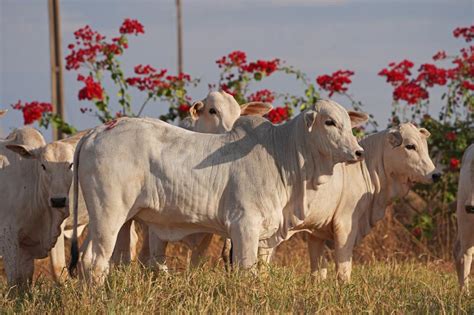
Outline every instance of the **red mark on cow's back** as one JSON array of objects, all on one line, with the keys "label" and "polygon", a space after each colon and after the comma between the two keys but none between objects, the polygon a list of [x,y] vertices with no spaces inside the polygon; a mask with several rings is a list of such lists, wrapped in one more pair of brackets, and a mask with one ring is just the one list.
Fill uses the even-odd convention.
[{"label": "red mark on cow's back", "polygon": [[118,121],[117,119],[114,119],[105,123],[106,129],[107,130],[109,130],[113,128],[117,125]]}]

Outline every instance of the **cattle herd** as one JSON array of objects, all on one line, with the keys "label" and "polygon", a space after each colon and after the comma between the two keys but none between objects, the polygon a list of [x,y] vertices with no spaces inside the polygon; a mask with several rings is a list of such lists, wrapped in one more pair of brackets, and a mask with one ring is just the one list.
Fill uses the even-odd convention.
[{"label": "cattle herd", "polygon": [[[236,267],[253,270],[259,260],[270,262],[274,248],[297,232],[309,232],[308,243],[312,274],[323,279],[328,275],[323,246],[326,240],[334,241],[337,279],[350,281],[353,248],[385,214],[386,210],[394,200],[403,197],[414,183],[431,184],[443,176],[430,159],[427,142],[430,132],[408,122],[368,136],[358,142],[351,129],[366,122],[367,114],[346,110],[332,100],[321,100],[286,123],[275,125],[262,117],[272,109],[271,104],[256,102],[240,105],[226,92],[212,92],[202,101],[196,102],[179,127],[151,118],[120,118],[68,138],[47,144],[41,134],[31,127],[22,127],[11,132],[0,144],[0,250],[9,285],[26,286],[32,281],[35,260],[50,255],[53,277],[60,282],[69,278],[66,265],[64,239],[72,238],[70,271],[90,283],[102,283],[112,264],[128,263],[137,257],[135,222],[141,222],[144,242],[140,260],[149,266],[166,271],[166,248],[169,241],[183,241],[192,251],[191,264],[198,264],[214,233],[227,238],[226,246],[232,246],[232,261]],[[466,289],[474,251],[474,144],[464,154],[459,182],[457,204],[458,236],[453,250],[460,287]],[[87,236],[79,249],[77,239],[87,225]]]}]

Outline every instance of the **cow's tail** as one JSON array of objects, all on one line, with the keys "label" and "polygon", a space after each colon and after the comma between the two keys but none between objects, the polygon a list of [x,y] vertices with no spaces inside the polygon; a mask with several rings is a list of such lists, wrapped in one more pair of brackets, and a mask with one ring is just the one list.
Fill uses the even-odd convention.
[{"label": "cow's tail", "polygon": [[71,261],[68,269],[71,276],[74,276],[77,265],[79,259],[78,236],[78,218],[79,180],[78,178],[80,154],[83,142],[87,137],[87,135],[82,137],[76,147],[73,164],[74,165],[73,182],[73,233],[71,241]]}]

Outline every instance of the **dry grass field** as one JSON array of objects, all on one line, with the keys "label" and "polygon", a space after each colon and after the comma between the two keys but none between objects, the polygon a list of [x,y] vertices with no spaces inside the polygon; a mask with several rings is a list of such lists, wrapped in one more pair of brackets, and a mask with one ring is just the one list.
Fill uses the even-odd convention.
[{"label": "dry grass field", "polygon": [[306,312],[345,313],[349,312],[396,313],[451,313],[472,314],[474,310],[474,298],[460,294],[452,271],[434,264],[410,263],[379,263],[358,265],[351,284],[337,284],[333,277],[318,283],[314,282],[307,272],[307,268],[298,264],[299,258],[295,256],[295,263],[289,267],[276,266],[270,267],[258,276],[241,272],[226,273],[221,267],[199,268],[191,271],[173,272],[169,275],[159,274],[143,269],[136,265],[115,269],[102,287],[87,288],[75,279],[60,287],[40,277],[29,293],[17,295],[7,290],[4,283],[0,284],[0,308],[3,313],[59,313],[63,314],[90,313],[135,313],[156,312],[165,313],[209,312],[213,313],[234,312]]},{"label": "dry grass field", "polygon": [[[166,275],[142,268],[138,263],[115,268],[103,287],[86,288],[76,278],[63,285],[55,285],[50,280],[48,258],[36,263],[35,283],[28,293],[18,294],[8,289],[4,279],[0,280],[0,309],[2,313],[126,313],[158,312],[162,313],[207,312],[216,313],[257,312],[262,313],[289,312],[359,313],[363,312],[382,313],[443,313],[474,314],[474,296],[459,293],[453,264],[449,257],[438,258],[399,225],[391,212],[355,250],[353,276],[351,284],[338,284],[335,278],[335,271],[331,262],[328,280],[315,282],[309,274],[309,263],[304,234],[298,234],[277,248],[273,266],[265,267],[260,276],[239,272],[226,273],[219,256],[222,246],[221,237],[214,237],[206,263],[198,269],[186,270],[187,249],[181,244],[172,244],[167,252],[170,273]],[[328,258],[332,260],[332,252],[328,247]]]}]

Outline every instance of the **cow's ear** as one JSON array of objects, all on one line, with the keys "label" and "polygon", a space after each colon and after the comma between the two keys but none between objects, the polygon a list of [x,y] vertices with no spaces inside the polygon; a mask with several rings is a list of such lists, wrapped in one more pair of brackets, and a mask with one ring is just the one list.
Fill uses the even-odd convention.
[{"label": "cow's ear", "polygon": [[198,101],[194,103],[189,110],[191,117],[193,120],[197,120],[201,111],[204,107],[204,103],[202,101]]},{"label": "cow's ear", "polygon": [[0,117],[2,117],[6,114],[8,110],[4,109],[2,110],[0,110]]},{"label": "cow's ear", "polygon": [[311,132],[317,116],[317,112],[313,110],[308,110],[304,115],[304,119],[306,127],[307,128],[309,132]]},{"label": "cow's ear", "polygon": [[272,110],[272,106],[270,103],[260,102],[252,102],[244,104],[241,107],[241,116],[251,115],[258,116],[262,116],[266,114]]},{"label": "cow's ear", "polygon": [[360,126],[368,121],[369,117],[366,113],[354,111],[348,111],[348,114],[350,118],[351,122],[351,126],[352,128]]},{"label": "cow's ear", "polygon": [[419,132],[426,138],[430,137],[431,134],[427,129],[423,128],[419,128]]},{"label": "cow's ear", "polygon": [[37,156],[34,149],[33,150],[28,148],[27,146],[15,144],[10,144],[6,145],[6,148],[18,154],[22,157],[24,158],[33,159],[37,157]]},{"label": "cow's ear", "polygon": [[390,144],[392,147],[396,147],[400,146],[403,142],[403,138],[399,130],[393,129],[391,129],[388,134],[388,140]]}]

